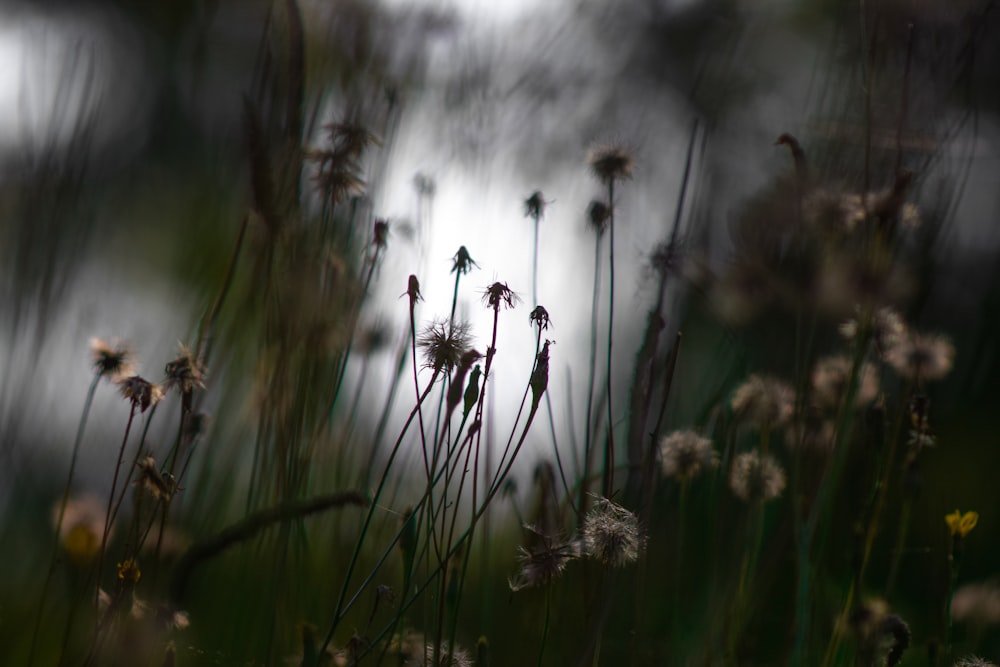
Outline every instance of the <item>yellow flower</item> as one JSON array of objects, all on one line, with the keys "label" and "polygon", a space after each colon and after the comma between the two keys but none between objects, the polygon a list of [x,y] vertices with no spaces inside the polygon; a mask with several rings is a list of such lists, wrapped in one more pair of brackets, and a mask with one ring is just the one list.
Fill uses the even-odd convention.
[{"label": "yellow flower", "polygon": [[963,538],[971,532],[978,522],[978,513],[971,511],[962,514],[958,509],[956,511],[945,516],[945,520],[950,530],[952,537],[957,538]]},{"label": "yellow flower", "polygon": [[137,584],[141,578],[141,572],[136,561],[133,558],[117,564],[117,571],[118,579],[133,585]]}]

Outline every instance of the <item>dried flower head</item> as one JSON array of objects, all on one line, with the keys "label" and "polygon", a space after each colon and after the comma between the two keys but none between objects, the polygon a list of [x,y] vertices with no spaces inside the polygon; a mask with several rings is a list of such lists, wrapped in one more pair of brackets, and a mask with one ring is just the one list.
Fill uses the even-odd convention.
[{"label": "dried flower head", "polygon": [[154,458],[150,456],[141,458],[136,464],[139,470],[139,474],[134,484],[146,490],[154,499],[169,502],[177,489],[177,482],[171,474],[160,471],[157,467]]},{"label": "dried flower head", "polygon": [[503,305],[510,309],[514,308],[520,301],[520,297],[508,287],[506,283],[494,282],[484,291],[483,298],[484,304],[497,311]]},{"label": "dried flower head", "polygon": [[411,274],[408,279],[408,286],[406,291],[401,296],[408,296],[409,298],[411,308],[419,301],[423,300],[420,290],[420,285],[416,275]]},{"label": "dried flower head", "polygon": [[541,534],[531,526],[524,527],[541,538],[538,543],[530,547],[518,546],[519,571],[517,575],[508,581],[511,590],[515,592],[527,588],[545,586],[561,575],[570,561],[583,555],[579,541],[568,541]]},{"label": "dried flower head", "polygon": [[[872,336],[877,348],[881,351],[889,349],[899,343],[907,335],[907,327],[905,321],[899,312],[889,307],[882,307],[875,312],[872,324]],[[847,340],[852,340],[857,337],[859,326],[858,319],[850,319],[838,326],[839,333]]]},{"label": "dried flower head", "polygon": [[383,248],[387,247],[387,244],[390,224],[386,219],[378,218],[374,220],[373,229],[373,237],[372,244],[377,248]]},{"label": "dried flower head", "polygon": [[857,642],[859,664],[883,664],[887,667],[893,667],[899,663],[903,654],[910,644],[911,632],[904,620],[897,615],[890,613],[888,605],[881,599],[869,601],[855,609],[848,618],[848,627]]},{"label": "dried flower head", "polygon": [[103,340],[95,337],[90,340],[90,349],[94,370],[102,377],[107,377],[114,382],[121,378],[132,374],[133,370],[132,353],[128,346],[119,342],[110,344]]},{"label": "dried flower head", "polygon": [[703,469],[712,468],[718,465],[719,458],[711,440],[703,437],[693,431],[685,430],[672,433],[661,440],[660,447],[663,474],[667,477],[674,476],[683,481],[697,477]]},{"label": "dried flower head", "polygon": [[[78,565],[85,565],[91,562],[98,556],[105,528],[106,511],[98,497],[88,495],[70,499],[66,504],[59,530],[60,545],[72,562]],[[54,507],[53,524],[59,521],[60,507]]]},{"label": "dried flower head", "polygon": [[450,273],[458,273],[459,275],[468,274],[473,267],[479,268],[478,264],[472,259],[465,245],[461,245],[453,258],[453,266]]},{"label": "dried flower head", "polygon": [[543,306],[539,305],[529,314],[529,322],[538,326],[540,331],[547,330],[551,325],[550,317],[547,310]]},{"label": "dried flower head", "polygon": [[524,202],[524,213],[526,217],[530,217],[537,220],[544,217],[545,208],[548,202],[545,201],[543,194],[539,191],[534,191]]},{"label": "dried flower head", "polygon": [[324,126],[327,131],[329,141],[332,146],[332,153],[345,158],[358,158],[369,146],[382,144],[379,137],[360,124],[350,121],[343,121],[338,123],[331,123]]},{"label": "dried flower head", "polygon": [[947,524],[952,537],[956,539],[963,539],[974,529],[978,522],[979,516],[977,512],[970,511],[963,514],[958,509],[944,517]]},{"label": "dried flower head", "polygon": [[535,365],[529,380],[529,385],[532,391],[533,401],[532,405],[537,406],[543,393],[547,388],[549,377],[549,349],[551,341],[547,339],[539,353],[536,356],[536,360]]},{"label": "dried flower head", "polygon": [[634,161],[630,153],[623,146],[616,144],[608,144],[594,147],[588,152],[587,161],[593,173],[602,183],[607,184],[616,180],[622,180],[631,178],[634,167]]},{"label": "dried flower head", "polygon": [[593,230],[600,236],[607,230],[609,224],[611,212],[607,204],[601,201],[595,200],[588,205],[587,214],[588,223]]},{"label": "dried flower head", "polygon": [[[846,394],[852,371],[852,360],[845,356],[833,356],[819,359],[812,372],[812,398],[819,407],[834,409],[838,407]],[[879,384],[877,372],[872,364],[862,363],[858,371],[857,388],[854,401],[856,406],[862,407],[871,403],[878,396]]]},{"label": "dried flower head", "polygon": [[966,656],[955,662],[953,667],[997,667],[997,664],[976,656]]},{"label": "dried flower head", "polygon": [[962,586],[956,590],[952,598],[951,611],[953,619],[958,622],[965,622],[980,626],[1000,626],[1000,580],[994,579]]},{"label": "dried flower head", "polygon": [[468,324],[463,322],[450,323],[446,320],[437,320],[428,325],[417,341],[417,345],[424,349],[425,367],[449,373],[461,364],[462,358],[470,349],[470,328]]},{"label": "dried flower head", "polygon": [[165,369],[166,379],[163,385],[165,392],[176,387],[181,394],[189,394],[196,388],[204,388],[205,370],[200,360],[196,359],[190,350],[182,344],[179,348],[178,357],[166,364]]},{"label": "dried flower head", "polygon": [[786,478],[783,470],[774,458],[754,450],[737,456],[733,463],[730,475],[730,487],[735,495],[746,502],[762,502],[774,499],[780,496],[786,486]]},{"label": "dried flower head", "polygon": [[885,359],[896,371],[900,376],[918,381],[939,380],[945,377],[952,369],[955,352],[954,346],[948,338],[942,335],[916,334],[912,332],[885,352]]},{"label": "dried flower head", "polygon": [[620,567],[637,561],[644,546],[644,539],[637,516],[632,512],[605,498],[598,498],[584,521],[582,531],[583,542],[587,553],[602,562],[616,567]]},{"label": "dried flower head", "polygon": [[134,375],[118,381],[119,390],[123,397],[130,401],[133,408],[139,408],[141,412],[145,412],[148,408],[157,403],[163,398],[163,389],[158,385],[151,383],[139,376]]},{"label": "dried flower head", "polygon": [[754,374],[749,377],[746,382],[736,389],[731,400],[732,409],[740,418],[745,420],[760,430],[766,430],[778,427],[787,422],[793,413],[795,398],[795,391],[784,382],[769,376]]}]

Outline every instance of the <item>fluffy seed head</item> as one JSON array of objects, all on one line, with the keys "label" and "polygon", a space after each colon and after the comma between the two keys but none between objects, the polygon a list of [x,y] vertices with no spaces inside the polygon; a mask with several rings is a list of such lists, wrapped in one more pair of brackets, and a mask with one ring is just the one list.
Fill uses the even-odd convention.
[{"label": "fluffy seed head", "polygon": [[762,502],[774,499],[780,496],[786,485],[785,473],[775,459],[768,455],[763,455],[755,450],[737,456],[733,463],[730,475],[730,487],[735,495],[746,502]]},{"label": "fluffy seed head", "polygon": [[[852,360],[845,356],[833,356],[820,359],[814,368],[811,380],[813,392],[811,396],[819,407],[837,409],[847,390],[852,368]],[[870,363],[863,363],[859,369],[858,383],[855,399],[855,405],[860,407],[871,403],[878,396],[879,384],[876,369]]]},{"label": "fluffy seed head", "polygon": [[492,309],[497,310],[503,305],[509,309],[514,308],[520,301],[520,297],[505,284],[498,281],[492,284],[484,290],[483,298],[484,304]]},{"label": "fluffy seed head", "polygon": [[119,390],[123,397],[130,401],[134,408],[139,408],[141,412],[145,412],[148,408],[157,403],[163,398],[163,390],[159,385],[151,383],[139,376],[133,375],[119,381]]},{"label": "fluffy seed head", "polygon": [[518,547],[519,572],[516,576],[508,580],[511,590],[515,592],[527,588],[544,586],[560,576],[570,561],[581,556],[581,544],[577,541],[566,541],[542,535],[529,526],[524,526],[541,537],[540,543],[527,548],[522,546]]},{"label": "fluffy seed head", "polygon": [[591,556],[606,564],[617,567],[624,566],[637,561],[644,544],[644,539],[637,516],[628,510],[605,498],[598,498],[584,521],[582,532],[586,552]]},{"label": "fluffy seed head", "polygon": [[911,333],[886,351],[885,358],[900,376],[918,381],[939,380],[945,377],[952,369],[955,352],[954,346],[947,337],[940,335],[924,335]]},{"label": "fluffy seed head", "polygon": [[787,422],[793,413],[795,398],[795,391],[784,382],[768,376],[753,374],[734,392],[731,404],[733,411],[744,420],[761,430],[776,428]]},{"label": "fluffy seed head", "polygon": [[696,477],[701,473],[703,469],[712,468],[718,465],[718,455],[714,448],[711,440],[703,437],[693,431],[677,431],[662,439],[660,446],[663,473],[667,477],[675,476],[682,481]]},{"label": "fluffy seed head", "polygon": [[205,371],[203,366],[187,347],[180,345],[178,357],[166,364],[165,369],[166,379],[163,384],[165,392],[176,387],[181,394],[189,394],[196,388],[204,388]]},{"label": "fluffy seed head", "polygon": [[95,337],[90,340],[90,348],[93,366],[96,372],[102,377],[107,377],[114,382],[133,373],[132,351],[125,344],[118,342],[111,344],[101,339]]},{"label": "fluffy seed head", "polygon": [[417,345],[424,349],[425,367],[430,368],[448,373],[461,364],[463,356],[470,350],[470,326],[462,321],[451,324],[446,320],[437,320],[428,325],[417,341]]},{"label": "fluffy seed head", "polygon": [[954,620],[958,622],[966,622],[980,627],[991,626],[1000,626],[1000,580],[994,579],[965,585],[956,590],[952,598],[951,611]]},{"label": "fluffy seed head", "polygon": [[615,144],[608,144],[595,147],[588,152],[587,161],[593,173],[602,183],[607,184],[615,180],[622,180],[631,178],[634,167],[634,161],[630,153],[623,146]]}]

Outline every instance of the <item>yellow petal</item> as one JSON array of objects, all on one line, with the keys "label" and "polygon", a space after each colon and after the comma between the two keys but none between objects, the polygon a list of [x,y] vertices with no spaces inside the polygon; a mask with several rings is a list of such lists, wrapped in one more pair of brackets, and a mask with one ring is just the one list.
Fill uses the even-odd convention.
[{"label": "yellow petal", "polygon": [[961,536],[965,536],[977,525],[978,519],[978,513],[971,511],[964,514],[961,519],[959,529]]},{"label": "yellow petal", "polygon": [[960,529],[960,525],[962,520],[962,515],[957,509],[956,511],[945,516],[945,520],[949,528],[952,535],[956,535]]}]

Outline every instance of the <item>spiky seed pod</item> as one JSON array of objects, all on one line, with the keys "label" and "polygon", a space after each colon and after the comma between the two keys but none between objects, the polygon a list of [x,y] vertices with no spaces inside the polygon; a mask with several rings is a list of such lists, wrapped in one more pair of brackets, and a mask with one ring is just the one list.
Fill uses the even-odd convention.
[{"label": "spiky seed pod", "polygon": [[119,381],[119,390],[123,397],[130,401],[134,408],[139,408],[141,412],[145,412],[148,408],[157,403],[163,398],[163,389],[158,385],[151,383],[139,376],[134,375]]},{"label": "spiky seed pod", "polygon": [[548,202],[545,201],[541,191],[534,191],[524,202],[524,216],[536,219],[540,219],[544,217],[545,208]]},{"label": "spiky seed pod", "polygon": [[551,325],[551,320],[548,311],[543,306],[539,305],[529,314],[529,323],[536,325],[543,331],[548,329]]},{"label": "spiky seed pod", "polygon": [[623,146],[615,144],[608,144],[593,148],[588,154],[587,161],[593,173],[602,183],[607,184],[616,180],[623,180],[631,178],[634,167],[634,161],[630,153]]},{"label": "spiky seed pod", "polygon": [[499,310],[502,305],[509,309],[513,309],[520,301],[520,297],[504,283],[498,282],[493,283],[484,291],[483,298],[484,304],[489,308],[495,310]]},{"label": "spiky seed pod", "polygon": [[450,416],[452,412],[463,398],[463,388],[465,377],[473,363],[482,357],[481,353],[473,349],[468,351],[463,354],[453,376],[452,381],[447,394],[447,414]]},{"label": "spiky seed pod", "polygon": [[600,237],[607,229],[609,224],[611,212],[607,204],[601,201],[595,200],[589,204],[587,211],[588,224]]},{"label": "spiky seed pod", "polygon": [[618,567],[637,561],[644,544],[644,538],[636,515],[628,510],[605,498],[598,498],[584,521],[582,532],[584,545],[588,554],[606,564]]},{"label": "spiky seed pod", "polygon": [[90,340],[90,350],[94,369],[99,376],[109,378],[114,382],[133,373],[132,353],[129,347],[123,343],[117,342],[110,344],[103,340],[95,337]]},{"label": "spiky seed pod", "polygon": [[473,267],[479,268],[479,265],[472,259],[466,246],[462,245],[453,257],[453,266],[450,272],[461,275],[468,274]]}]

